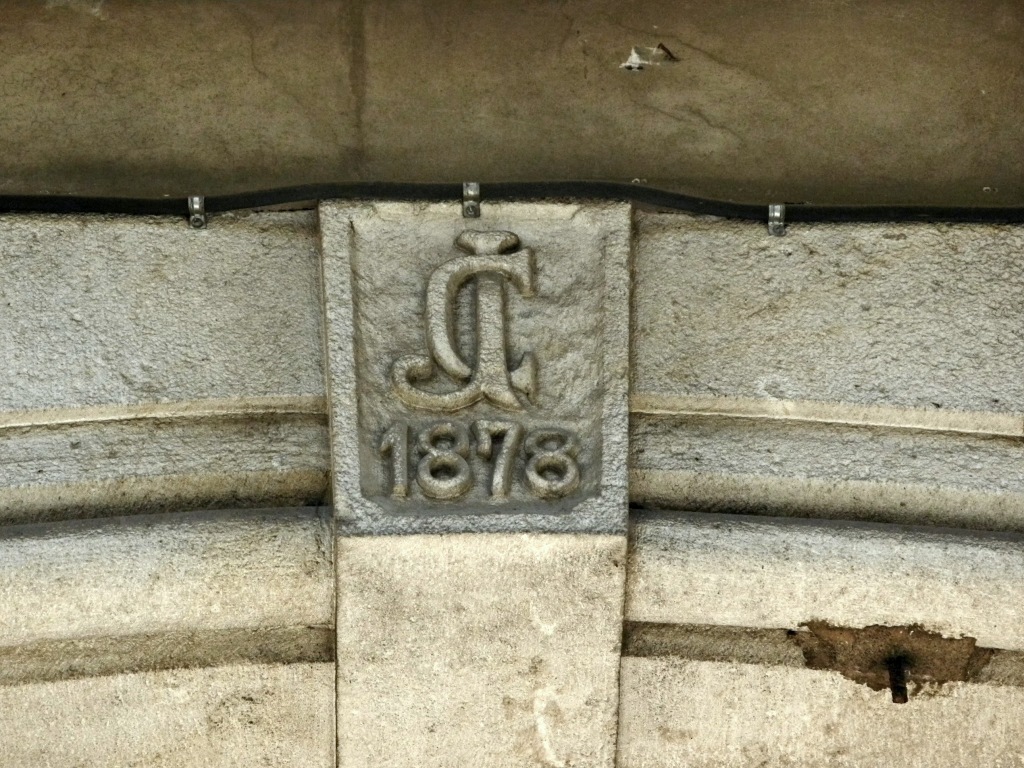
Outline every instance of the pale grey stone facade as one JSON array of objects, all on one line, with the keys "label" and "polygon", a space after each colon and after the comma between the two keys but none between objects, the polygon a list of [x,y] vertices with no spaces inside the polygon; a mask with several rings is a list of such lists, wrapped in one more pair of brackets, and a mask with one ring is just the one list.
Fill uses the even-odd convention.
[{"label": "pale grey stone facade", "polygon": [[[863,765],[896,758],[926,765],[1020,763],[1024,486],[1015,451],[1024,435],[1018,259],[1024,239],[1019,225],[791,225],[781,239],[759,224],[589,202],[485,204],[480,219],[464,219],[458,204],[330,202],[312,210],[212,215],[204,231],[172,218],[4,215],[0,224],[0,676],[0,765],[544,766]],[[865,649],[856,662],[824,664],[806,646],[821,627],[851,636]],[[910,698],[866,684],[900,657]],[[956,671],[935,664],[930,650],[971,654]]]}]

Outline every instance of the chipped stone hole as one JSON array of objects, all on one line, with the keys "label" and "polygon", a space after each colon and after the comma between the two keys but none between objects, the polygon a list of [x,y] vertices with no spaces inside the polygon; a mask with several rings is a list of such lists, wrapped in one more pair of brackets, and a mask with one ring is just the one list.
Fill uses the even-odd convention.
[{"label": "chipped stone hole", "polygon": [[[1024,686],[1021,654],[978,647],[973,637],[948,638],[917,625],[901,626],[874,625],[860,628],[836,626],[823,621],[810,621],[795,629],[770,629],[736,626],[688,624],[684,625],[626,621],[623,630],[623,655],[639,657],[675,657],[700,661],[792,666],[839,673],[848,679],[877,691],[888,690],[894,703],[906,703],[913,696],[936,695],[946,682],[995,682],[1006,685]],[[994,676],[987,667],[998,653],[1003,662]]]},{"label": "chipped stone hole", "polygon": [[642,71],[645,67],[680,61],[662,42],[653,47],[643,46],[633,46],[626,61],[620,64],[620,68],[629,71]]},{"label": "chipped stone hole", "polygon": [[789,631],[789,635],[802,651],[807,667],[813,669],[837,671],[845,677],[877,691],[889,689],[894,703],[908,703],[912,683],[919,692],[929,684],[938,686],[950,682],[965,682],[973,678],[991,661],[993,650],[977,647],[975,639],[970,637],[948,638],[917,625],[901,626],[874,625],[858,628],[836,626],[820,621],[813,621],[803,625],[804,631]]}]

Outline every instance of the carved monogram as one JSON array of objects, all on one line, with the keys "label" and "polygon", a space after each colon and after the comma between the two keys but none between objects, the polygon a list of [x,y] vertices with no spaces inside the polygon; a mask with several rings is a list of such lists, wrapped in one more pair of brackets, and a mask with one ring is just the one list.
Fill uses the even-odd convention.
[{"label": "carved monogram", "polygon": [[469,530],[607,531],[622,526],[625,487],[629,317],[630,206],[604,204],[494,201],[477,220],[466,220],[453,203],[379,201],[354,204],[330,202],[321,205],[322,274],[329,387],[333,481],[343,526],[355,533]]},{"label": "carved monogram", "polygon": [[[415,408],[454,413],[483,399],[505,411],[522,411],[535,396],[537,376],[536,361],[531,353],[525,354],[516,368],[508,369],[504,285],[509,282],[525,299],[534,296],[533,254],[530,249],[517,250],[520,240],[514,233],[466,231],[458,236],[456,244],[469,255],[456,257],[438,267],[429,277],[426,296],[425,321],[427,356],[411,355],[398,358],[391,368],[391,383],[394,394],[404,403]],[[473,367],[456,351],[454,337],[456,297],[461,287],[471,279],[475,280],[477,296],[476,326],[477,358]],[[438,368],[460,388],[436,393],[416,386],[434,379]]]},{"label": "carved monogram", "polygon": [[[426,277],[422,336],[426,354],[403,354],[395,358],[384,382],[391,397],[427,415],[394,414],[395,418],[381,421],[375,431],[373,449],[380,461],[378,493],[398,502],[429,499],[438,502],[502,503],[507,502],[554,502],[577,495],[587,482],[588,437],[569,414],[557,412],[558,398],[541,406],[537,401],[538,361],[531,350],[514,361],[510,338],[526,334],[527,348],[551,336],[536,333],[549,306],[535,296],[535,253],[510,231],[463,231],[454,242],[463,253],[440,264]],[[508,302],[510,289],[529,301],[532,312],[512,315]],[[404,337],[410,340],[420,335],[418,327]],[[472,416],[464,410],[476,405],[482,406]],[[465,334],[475,336],[467,345]]]}]

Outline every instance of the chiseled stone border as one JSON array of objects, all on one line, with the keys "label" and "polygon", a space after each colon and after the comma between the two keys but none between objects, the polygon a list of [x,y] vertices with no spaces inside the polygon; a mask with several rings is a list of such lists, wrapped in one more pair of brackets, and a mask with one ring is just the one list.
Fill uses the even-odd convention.
[{"label": "chiseled stone border", "polygon": [[[561,532],[624,533],[626,527],[628,415],[629,311],[631,236],[631,208],[625,204],[495,204],[488,206],[482,224],[466,224],[456,204],[379,203],[359,205],[325,200],[320,206],[328,377],[334,494],[340,532],[346,535],[366,535],[455,532]],[[504,512],[499,508],[468,513],[433,511],[429,514],[393,514],[366,497],[361,487],[359,398],[365,383],[358,380],[359,330],[356,323],[355,252],[361,246],[356,239],[364,221],[405,234],[421,225],[434,237],[447,230],[446,239],[425,240],[417,250],[445,250],[459,230],[516,230],[543,237],[549,221],[564,237],[572,234],[572,220],[581,213],[580,231],[590,235],[583,245],[559,243],[570,254],[582,248],[597,248],[597,268],[602,271],[601,336],[596,345],[602,355],[600,380],[592,383],[601,413],[599,493],[565,512],[549,511],[543,501]],[[401,253],[364,253],[363,260],[403,258]],[[426,292],[426,278],[416,290]],[[598,237],[589,233],[599,227]],[[524,244],[536,246],[529,238]]]}]

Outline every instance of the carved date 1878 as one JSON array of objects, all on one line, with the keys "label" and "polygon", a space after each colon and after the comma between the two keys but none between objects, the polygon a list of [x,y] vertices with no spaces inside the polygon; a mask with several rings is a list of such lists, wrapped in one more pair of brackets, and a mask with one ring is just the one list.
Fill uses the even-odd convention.
[{"label": "carved date 1878", "polygon": [[379,443],[380,456],[390,459],[392,484],[391,497],[399,499],[409,496],[409,478],[411,473],[424,496],[440,500],[458,499],[469,493],[476,483],[470,459],[474,444],[476,456],[493,464],[488,494],[493,498],[503,499],[508,497],[512,489],[516,467],[523,457],[523,479],[527,488],[541,499],[558,499],[572,494],[580,486],[580,470],[577,462],[580,446],[577,436],[568,430],[555,427],[538,428],[527,432],[521,424],[512,421],[478,420],[469,425],[448,420],[431,423],[417,432],[412,452],[409,443],[410,425],[405,422],[396,422],[385,431]]}]

